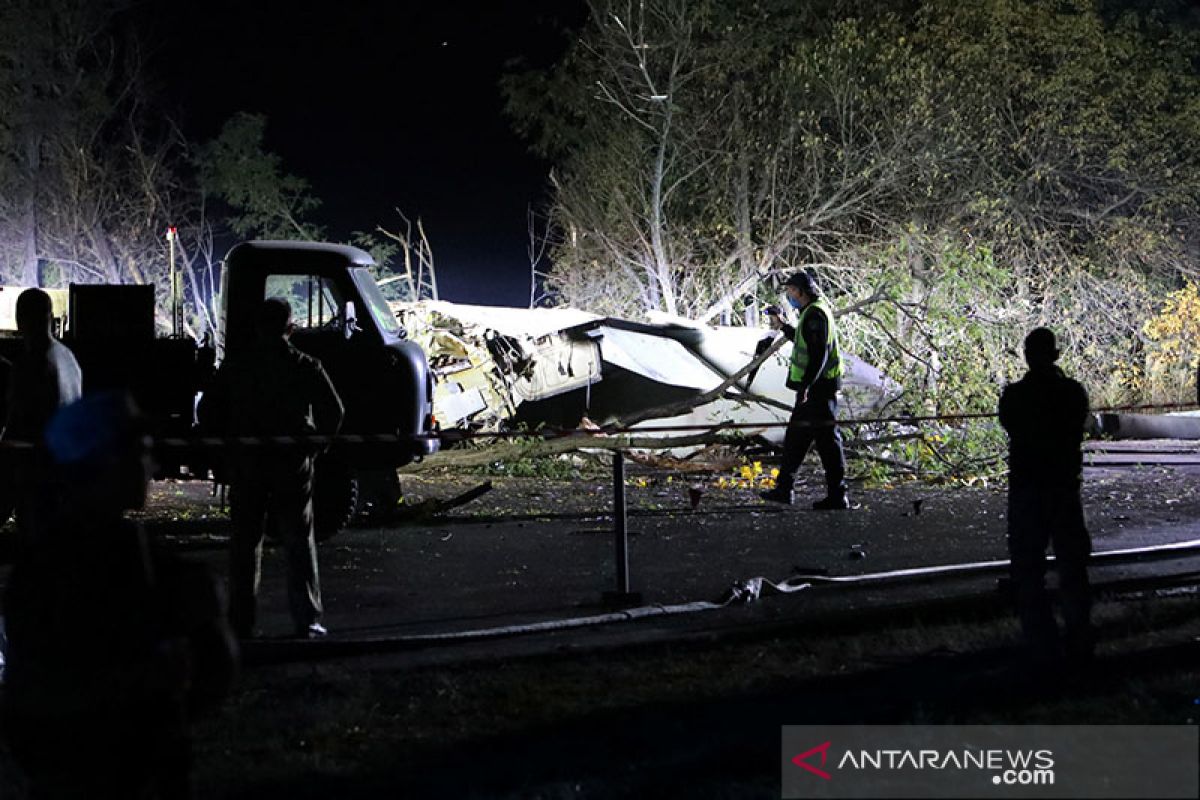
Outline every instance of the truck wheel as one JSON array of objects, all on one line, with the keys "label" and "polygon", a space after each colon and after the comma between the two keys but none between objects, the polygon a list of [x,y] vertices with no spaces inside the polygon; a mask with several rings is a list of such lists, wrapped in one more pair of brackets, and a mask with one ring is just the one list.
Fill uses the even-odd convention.
[{"label": "truck wheel", "polygon": [[359,484],[355,473],[341,460],[322,456],[317,460],[314,474],[313,505],[315,536],[317,541],[325,541],[348,526],[353,520],[359,501]]},{"label": "truck wheel", "polygon": [[0,530],[0,560],[11,560],[16,549],[17,535],[15,520],[15,500],[8,497],[0,497],[0,526],[7,526],[11,519],[13,526]]},{"label": "truck wheel", "polygon": [[380,525],[390,520],[395,513],[402,497],[401,485],[395,468],[363,470],[358,473],[360,493],[360,502],[359,513],[367,525]]}]

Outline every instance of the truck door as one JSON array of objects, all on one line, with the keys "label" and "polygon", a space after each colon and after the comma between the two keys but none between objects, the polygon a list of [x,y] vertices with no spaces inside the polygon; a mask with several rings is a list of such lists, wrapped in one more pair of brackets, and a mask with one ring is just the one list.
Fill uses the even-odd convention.
[{"label": "truck door", "polygon": [[372,354],[382,346],[368,340],[361,331],[347,338],[345,316],[346,302],[354,299],[333,278],[314,274],[274,274],[266,276],[264,298],[280,297],[291,305],[294,330],[290,340],[298,349],[320,360],[334,384],[346,408],[346,417],[343,430],[349,431],[358,430],[363,412],[362,403],[367,387],[367,374],[371,368]]}]

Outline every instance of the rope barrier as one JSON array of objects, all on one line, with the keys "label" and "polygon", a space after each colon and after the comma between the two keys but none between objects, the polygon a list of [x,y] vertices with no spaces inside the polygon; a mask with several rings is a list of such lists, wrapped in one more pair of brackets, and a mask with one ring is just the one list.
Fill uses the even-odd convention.
[{"label": "rope barrier", "polygon": [[[476,438],[528,438],[532,437],[555,438],[569,436],[597,436],[698,431],[743,430],[760,430],[770,428],[786,428],[790,423],[786,421],[766,421],[753,423],[722,422],[673,425],[644,425],[636,427],[610,427],[561,429],[548,427],[534,432],[500,431],[496,432],[480,432],[456,431],[448,437],[456,440]],[[808,422],[809,425],[829,424],[848,427],[878,424],[914,424],[930,422],[955,422],[997,418],[997,412],[961,412],[935,415],[897,415],[882,417],[839,419],[831,423]],[[1196,404],[1177,403],[1173,404],[1146,404],[1102,407],[1090,411],[1096,414],[1154,410],[1158,411],[1192,409],[1198,408]]]},{"label": "rope barrier", "polygon": [[[283,436],[199,436],[154,438],[153,445],[159,449],[211,450],[248,448],[329,447],[410,444],[435,441],[455,442],[470,439],[524,438],[604,437],[618,435],[739,430],[759,430],[788,427],[788,421],[767,421],[754,423],[722,421],[723,422],[668,425],[647,425],[635,427],[563,428],[546,428],[536,431],[455,431],[442,434],[354,434]],[[839,419],[832,422],[811,421],[804,423],[811,426],[832,425],[847,427],[881,424],[901,424],[912,425],[937,422],[950,423],[997,418],[995,411],[928,415],[897,415],[882,417]],[[1093,409],[1091,413],[1100,414],[1128,412],[1196,409],[1196,404],[1175,403],[1110,406]],[[0,440],[0,450],[32,450],[35,446],[33,442],[14,440]]]}]

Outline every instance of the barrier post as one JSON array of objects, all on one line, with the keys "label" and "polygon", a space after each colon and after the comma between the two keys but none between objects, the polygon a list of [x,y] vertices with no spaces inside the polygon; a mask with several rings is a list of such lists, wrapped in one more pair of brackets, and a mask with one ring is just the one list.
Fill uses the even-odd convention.
[{"label": "barrier post", "polygon": [[613,450],[613,509],[616,587],[614,591],[604,593],[603,600],[605,604],[623,606],[634,605],[641,602],[641,594],[630,591],[627,514],[625,487],[625,475],[624,456],[622,450]]}]

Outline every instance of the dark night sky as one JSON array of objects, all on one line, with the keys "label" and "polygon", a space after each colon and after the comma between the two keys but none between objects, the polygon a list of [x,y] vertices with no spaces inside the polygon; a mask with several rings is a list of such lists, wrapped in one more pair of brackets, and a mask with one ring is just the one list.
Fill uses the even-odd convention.
[{"label": "dark night sky", "polygon": [[203,0],[153,1],[140,7],[140,24],[154,49],[150,70],[180,114],[186,134],[195,141],[213,137],[224,120],[238,111],[262,112],[268,116],[267,147],[283,157],[286,170],[308,179],[325,205],[315,214],[333,238],[344,238],[353,230],[400,223],[393,208],[423,219],[433,247],[442,297],[454,301],[525,305],[530,294],[525,209],[543,200],[548,166],[532,157],[508,127],[497,84],[506,60],[519,56],[536,64],[550,64],[564,49],[571,29],[584,19],[583,0],[447,0],[417,6],[409,3]]}]

